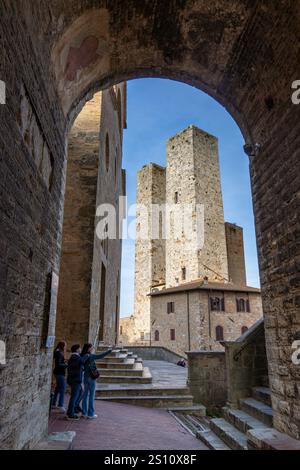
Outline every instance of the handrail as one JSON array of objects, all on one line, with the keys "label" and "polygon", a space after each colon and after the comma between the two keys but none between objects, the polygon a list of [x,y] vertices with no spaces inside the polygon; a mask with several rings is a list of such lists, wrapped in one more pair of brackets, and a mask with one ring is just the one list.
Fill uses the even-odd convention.
[{"label": "handrail", "polygon": [[256,338],[261,332],[258,327],[258,331],[255,332],[250,340],[246,342],[246,344],[239,349],[233,356],[234,361],[238,361],[239,358],[242,353],[249,345],[253,344],[253,343]]}]

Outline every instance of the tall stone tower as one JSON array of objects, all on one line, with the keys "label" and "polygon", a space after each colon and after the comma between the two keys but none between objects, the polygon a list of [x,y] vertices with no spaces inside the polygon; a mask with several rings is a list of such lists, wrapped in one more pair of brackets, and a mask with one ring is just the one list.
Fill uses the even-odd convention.
[{"label": "tall stone tower", "polygon": [[[206,276],[209,280],[223,282],[228,280],[228,270],[223,206],[220,179],[217,138],[205,132],[194,126],[190,126],[169,140],[167,144],[166,196],[167,208],[174,207],[175,212],[171,224],[171,232],[166,241],[166,287],[170,287],[186,281],[192,281]],[[185,231],[177,227],[177,236],[174,236],[174,225],[184,222]],[[183,220],[182,215],[183,209],[187,215],[187,219]],[[195,232],[192,236],[191,226]]]},{"label": "tall stone tower", "polygon": [[229,278],[232,283],[239,285],[246,285],[246,275],[245,260],[244,249],[243,228],[231,223],[226,222],[225,225],[227,247],[228,259],[228,266]]},{"label": "tall stone tower", "polygon": [[[161,231],[162,216],[156,213],[156,209],[165,204],[166,190],[166,169],[156,164],[151,163],[145,166],[138,172],[137,179],[137,199],[135,261],[135,294],[134,317],[134,330],[133,335],[137,343],[148,343],[150,339],[150,298],[148,295],[153,286],[165,284],[165,242],[160,235]],[[156,223],[158,220],[158,227]]]}]

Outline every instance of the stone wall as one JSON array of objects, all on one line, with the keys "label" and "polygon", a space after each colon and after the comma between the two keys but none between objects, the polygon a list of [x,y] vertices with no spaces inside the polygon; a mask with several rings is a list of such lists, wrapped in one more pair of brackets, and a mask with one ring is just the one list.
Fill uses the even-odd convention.
[{"label": "stone wall", "polygon": [[226,404],[227,396],[226,367],[225,352],[209,351],[196,350],[198,351],[188,351],[188,382],[187,382],[193,396],[194,403],[199,403],[205,405],[208,409],[208,411],[215,411]]},{"label": "stone wall", "polygon": [[243,228],[231,223],[225,222],[226,243],[227,251],[228,266],[228,270],[229,280],[233,283],[239,285],[247,285],[246,276],[245,257],[244,253],[244,249]]},{"label": "stone wall", "polygon": [[264,323],[262,319],[257,322],[243,335],[236,341],[224,341],[226,357],[227,383],[228,393],[228,404],[232,407],[239,407],[239,399],[251,396],[251,389],[255,386],[268,386],[268,368],[265,343]]},{"label": "stone wall", "polygon": [[128,345],[127,346],[125,342],[122,346],[128,349],[138,356],[144,360],[149,360],[166,361],[175,364],[182,358],[182,355],[179,355],[168,349],[164,347],[159,347],[151,345],[152,346],[136,346]]}]

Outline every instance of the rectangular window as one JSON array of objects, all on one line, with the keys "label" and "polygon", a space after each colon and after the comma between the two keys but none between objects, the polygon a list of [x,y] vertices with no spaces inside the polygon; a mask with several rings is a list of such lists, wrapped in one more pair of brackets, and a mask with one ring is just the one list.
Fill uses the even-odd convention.
[{"label": "rectangular window", "polygon": [[167,312],[168,314],[176,312],[175,311],[175,306],[174,302],[168,302],[167,305]]},{"label": "rectangular window", "polygon": [[140,337],[142,341],[145,339],[145,333],[143,332],[141,332]]},{"label": "rectangular window", "polygon": [[174,199],[175,204],[179,203],[178,202],[178,192],[175,192]]},{"label": "rectangular window", "polygon": [[182,280],[186,280],[186,269],[184,266],[182,269]]},{"label": "rectangular window", "polygon": [[210,300],[210,305],[211,311],[220,311],[224,312],[225,310],[225,302],[224,297],[211,297]]},{"label": "rectangular window", "polygon": [[171,341],[175,341],[175,329],[170,329],[170,337]]}]

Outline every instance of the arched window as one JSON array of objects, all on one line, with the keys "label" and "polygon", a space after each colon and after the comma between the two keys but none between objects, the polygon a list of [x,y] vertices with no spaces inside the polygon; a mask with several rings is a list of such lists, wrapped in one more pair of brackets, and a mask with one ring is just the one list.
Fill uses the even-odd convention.
[{"label": "arched window", "polygon": [[216,341],[223,341],[224,339],[223,327],[219,325],[216,328]]},{"label": "arched window", "polygon": [[175,341],[175,329],[170,329],[170,339],[171,341]]},{"label": "arched window", "polygon": [[105,156],[106,168],[107,172],[109,170],[110,154],[110,148],[109,135],[107,132],[106,136],[105,147]]},{"label": "arched window", "polygon": [[246,310],[246,303],[244,299],[242,298],[238,298],[240,299],[236,299],[237,308],[237,312],[245,312]]},{"label": "arched window", "polygon": [[248,327],[246,326],[242,326],[241,330],[242,336],[247,330],[248,332]]},{"label": "arched window", "polygon": [[155,341],[159,341],[159,332],[160,331],[156,330],[154,335],[154,339]]}]

